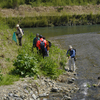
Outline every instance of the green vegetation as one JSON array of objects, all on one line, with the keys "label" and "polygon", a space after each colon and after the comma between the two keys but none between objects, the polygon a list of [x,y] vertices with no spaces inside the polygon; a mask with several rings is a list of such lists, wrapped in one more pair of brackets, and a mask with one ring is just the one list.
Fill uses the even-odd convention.
[{"label": "green vegetation", "polygon": [[100,4],[100,0],[0,0],[0,6],[4,8],[13,8],[17,7],[22,4],[27,4],[33,6],[58,6],[73,5],[81,5],[94,4],[95,5],[96,4]]},{"label": "green vegetation", "polygon": [[[64,73],[65,62],[66,64],[66,59],[65,52],[67,51],[61,50],[57,47],[56,48],[53,44],[52,47],[50,49],[49,54],[50,52],[50,56],[49,57],[45,57],[44,60],[42,56],[43,55],[37,54],[37,52],[35,48],[34,53],[32,52],[31,51],[33,37],[31,33],[29,33],[31,34],[27,36],[27,39],[25,39],[25,43],[23,44],[22,48],[19,48],[18,50],[18,54],[17,59],[15,59],[13,66],[14,64],[15,68],[12,72],[12,73],[16,73],[16,74],[21,76],[24,77],[29,77],[33,76],[42,75],[47,76],[51,78],[56,78],[61,74],[62,74],[63,71]],[[59,53],[60,51],[60,55]],[[26,42],[27,41],[29,42]]]},{"label": "green vegetation", "polygon": [[23,45],[24,46],[20,47],[13,41],[12,40],[13,32],[17,29],[10,29],[1,19],[0,30],[0,85],[6,85],[11,84],[15,81],[16,81],[21,77],[37,77],[37,75],[43,75],[54,79],[55,78],[56,78],[61,74],[64,72],[64,68],[66,61],[66,57],[65,55],[66,51],[62,50],[57,47],[56,48],[53,44],[52,47],[51,47],[49,52],[50,56],[49,57],[45,57],[45,60],[39,53],[38,55],[36,49],[34,49],[34,53],[31,51],[33,38],[34,38],[33,34],[31,33],[27,35],[25,34],[23,37]]},{"label": "green vegetation", "polygon": [[26,27],[44,27],[59,26],[65,26],[80,25],[87,25],[100,24],[100,15],[98,14],[94,15],[91,13],[88,15],[85,14],[81,15],[70,15],[54,16],[45,16],[29,17],[24,17],[26,18],[20,17],[15,17],[1,18],[5,23],[9,25],[10,28],[14,28],[17,23],[19,22],[20,26],[25,28]]}]

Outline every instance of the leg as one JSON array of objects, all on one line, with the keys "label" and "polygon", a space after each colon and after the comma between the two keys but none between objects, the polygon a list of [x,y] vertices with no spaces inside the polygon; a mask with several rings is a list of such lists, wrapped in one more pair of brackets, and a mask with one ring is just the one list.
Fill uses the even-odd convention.
[{"label": "leg", "polygon": [[69,70],[71,70],[71,59],[69,59]]},{"label": "leg", "polygon": [[72,58],[73,70],[75,73],[75,67],[76,69],[74,58]]},{"label": "leg", "polygon": [[22,37],[17,39],[19,40],[19,46],[22,46]]},{"label": "leg", "polygon": [[47,52],[47,56],[49,56],[49,49]]}]

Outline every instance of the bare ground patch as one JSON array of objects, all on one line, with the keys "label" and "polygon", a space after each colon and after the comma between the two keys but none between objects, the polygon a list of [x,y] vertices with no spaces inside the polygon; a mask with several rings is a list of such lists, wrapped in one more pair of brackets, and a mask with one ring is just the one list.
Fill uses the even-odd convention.
[{"label": "bare ground patch", "polygon": [[[19,8],[11,9],[4,9],[0,8],[0,15],[3,17],[21,17],[30,16],[28,17],[32,16],[31,17],[43,15],[41,16],[51,16],[60,15],[67,14],[71,15],[76,14],[91,14],[89,13],[96,14],[100,14],[100,5],[94,5],[80,6],[82,5],[78,6],[62,6],[52,7],[54,6],[46,7],[32,7],[28,5],[20,5]],[[58,8],[63,8],[59,13]]]}]

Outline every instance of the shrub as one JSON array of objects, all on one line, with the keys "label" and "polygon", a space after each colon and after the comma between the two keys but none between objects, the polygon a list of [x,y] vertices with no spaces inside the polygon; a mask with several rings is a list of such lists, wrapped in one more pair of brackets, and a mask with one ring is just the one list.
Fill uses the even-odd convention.
[{"label": "shrub", "polygon": [[46,60],[42,61],[40,65],[41,68],[40,68],[43,74],[52,78],[57,78],[61,73],[63,71],[58,69],[59,67],[57,63],[53,60],[51,59],[53,58],[46,58]]},{"label": "shrub", "polygon": [[14,71],[15,73],[20,75],[24,77],[29,76],[33,76],[37,74],[38,72],[37,63],[37,59],[34,57],[32,57],[27,54],[20,54],[17,56],[17,60],[15,60],[13,65],[15,66],[15,70]]}]

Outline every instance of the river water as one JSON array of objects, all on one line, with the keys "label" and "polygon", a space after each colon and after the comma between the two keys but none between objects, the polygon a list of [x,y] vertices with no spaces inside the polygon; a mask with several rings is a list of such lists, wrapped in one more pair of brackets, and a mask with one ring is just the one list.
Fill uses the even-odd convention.
[{"label": "river water", "polygon": [[97,33],[100,33],[100,25],[89,25],[91,26],[86,25],[84,26],[67,26],[53,27],[35,28],[26,28],[24,29],[25,33],[29,33],[31,32],[35,35],[37,33],[38,33],[44,36],[48,39],[52,41],[52,40],[57,42],[62,49],[66,49],[67,52],[68,46],[68,45],[72,45],[76,50],[77,59],[76,63],[77,71],[76,69],[78,79],[77,79],[75,84],[79,86],[80,90],[77,93],[73,94],[72,100],[100,100],[100,87],[93,87],[93,84],[97,84],[98,83],[98,79],[97,79],[100,75],[100,34]]}]

